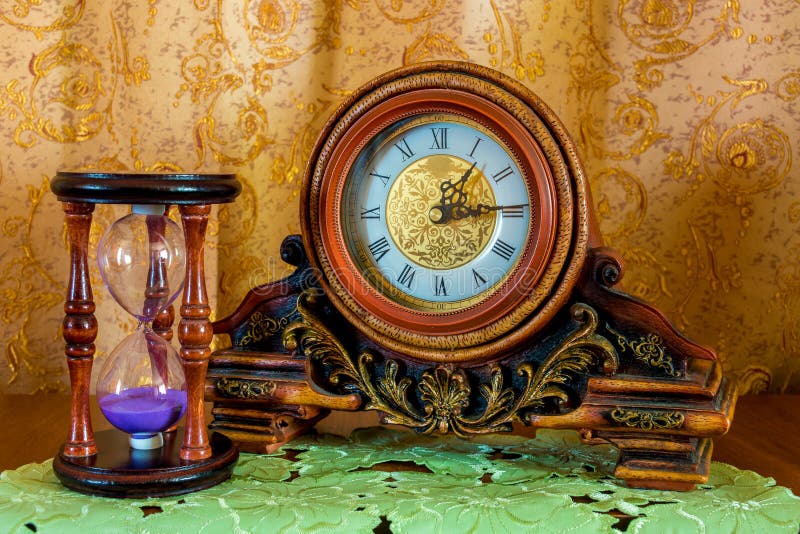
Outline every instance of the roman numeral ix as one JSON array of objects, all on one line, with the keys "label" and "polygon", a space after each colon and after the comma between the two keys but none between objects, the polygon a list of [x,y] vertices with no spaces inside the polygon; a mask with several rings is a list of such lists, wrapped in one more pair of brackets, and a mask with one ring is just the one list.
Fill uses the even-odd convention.
[{"label": "roman numeral ix", "polygon": [[380,179],[384,186],[384,187],[387,185],[390,178],[389,176],[380,174],[375,171],[369,172],[369,176]]},{"label": "roman numeral ix", "polygon": [[362,209],[360,217],[362,219],[380,219],[380,205],[376,207],[371,209]]}]

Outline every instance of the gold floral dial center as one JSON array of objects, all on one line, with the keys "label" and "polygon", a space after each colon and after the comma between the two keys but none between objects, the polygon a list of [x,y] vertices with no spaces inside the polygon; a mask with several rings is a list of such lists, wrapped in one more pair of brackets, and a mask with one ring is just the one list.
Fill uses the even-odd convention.
[{"label": "gold floral dial center", "polygon": [[[437,224],[430,211],[442,202],[442,183],[455,183],[471,168],[471,163],[452,155],[432,155],[417,160],[402,171],[391,187],[386,201],[386,220],[390,235],[398,249],[410,260],[423,267],[434,269],[453,269],[469,263],[481,253],[491,238],[496,222],[496,212],[450,220],[443,224]],[[487,179],[479,169],[474,168],[463,186],[468,205],[495,206],[495,196]]]}]

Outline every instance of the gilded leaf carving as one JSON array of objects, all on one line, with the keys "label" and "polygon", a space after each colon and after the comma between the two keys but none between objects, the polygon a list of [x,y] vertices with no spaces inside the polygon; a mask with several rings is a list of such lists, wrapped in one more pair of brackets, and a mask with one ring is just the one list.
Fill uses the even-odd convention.
[{"label": "gilded leaf carving", "polygon": [[685,414],[676,411],[670,412],[616,408],[609,414],[612,421],[622,426],[644,430],[665,429],[678,429],[683,426],[685,419]]},{"label": "gilded leaf carving", "polygon": [[505,385],[502,368],[494,363],[489,365],[490,382],[479,384],[478,391],[484,402],[476,403],[466,371],[446,364],[439,364],[423,370],[418,381],[404,375],[396,361],[390,359],[385,362],[382,376],[378,374],[378,355],[366,350],[357,356],[351,354],[315,311],[318,304],[311,293],[305,292],[299,297],[296,308],[302,317],[284,330],[284,343],[287,349],[298,352],[328,370],[328,380],[333,384],[363,392],[367,400],[364,408],[382,411],[384,423],[405,425],[425,433],[454,433],[458,435],[478,434],[511,430],[511,422],[523,420],[528,411],[543,408],[548,400],[565,405],[575,393],[574,382],[589,372],[614,373],[618,365],[617,353],[610,341],[596,332],[598,325],[596,311],[583,304],[575,304],[572,309],[573,318],[577,325],[540,364],[521,363],[515,372],[525,380],[521,390]]}]

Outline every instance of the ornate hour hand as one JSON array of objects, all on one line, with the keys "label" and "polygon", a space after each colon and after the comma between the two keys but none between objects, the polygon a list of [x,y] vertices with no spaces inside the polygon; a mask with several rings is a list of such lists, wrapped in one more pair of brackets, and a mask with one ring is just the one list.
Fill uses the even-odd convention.
[{"label": "ornate hour hand", "polygon": [[450,181],[445,181],[439,186],[442,194],[440,202],[441,205],[461,205],[466,204],[467,199],[467,195],[464,191],[464,187],[476,165],[475,161],[464,173],[459,180],[454,183]]},{"label": "ornate hour hand", "polygon": [[468,195],[464,192],[464,188],[477,163],[473,163],[456,182],[448,180],[440,184],[441,196],[440,203],[429,210],[429,217],[432,222],[436,224],[443,224],[453,219],[460,219],[464,216],[455,217],[454,212],[459,211],[466,206]]}]

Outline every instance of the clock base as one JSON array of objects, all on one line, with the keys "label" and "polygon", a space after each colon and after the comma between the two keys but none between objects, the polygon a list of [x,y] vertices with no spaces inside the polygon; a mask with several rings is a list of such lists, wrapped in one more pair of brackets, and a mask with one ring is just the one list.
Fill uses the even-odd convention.
[{"label": "clock base", "polygon": [[292,406],[255,408],[251,406],[242,406],[236,403],[227,402],[223,399],[217,399],[212,412],[214,420],[209,429],[221,432],[236,442],[241,451],[259,454],[271,454],[285,444],[313,429],[315,424],[329,414],[330,410],[309,406]]},{"label": "clock base", "polygon": [[206,382],[206,400],[214,402],[212,427],[233,439],[245,450],[268,453],[313,427],[330,410],[378,410],[382,423],[403,425],[424,433],[453,433],[464,436],[512,430],[513,423],[521,422],[536,428],[572,429],[580,431],[585,443],[610,443],[621,451],[614,475],[632,487],[685,490],[707,481],[712,447],[711,438],[726,433],[731,423],[736,397],[735,385],[725,379],[714,351],[692,343],[675,330],[658,310],[616,289],[622,274],[622,262],[613,251],[603,248],[589,249],[586,268],[568,303],[543,330],[509,352],[488,360],[467,364],[426,362],[395,353],[364,337],[330,306],[321,288],[315,287],[299,236],[289,236],[282,246],[282,257],[298,268],[290,277],[252,290],[234,314],[214,324],[215,333],[229,334],[233,346],[212,355]]}]

